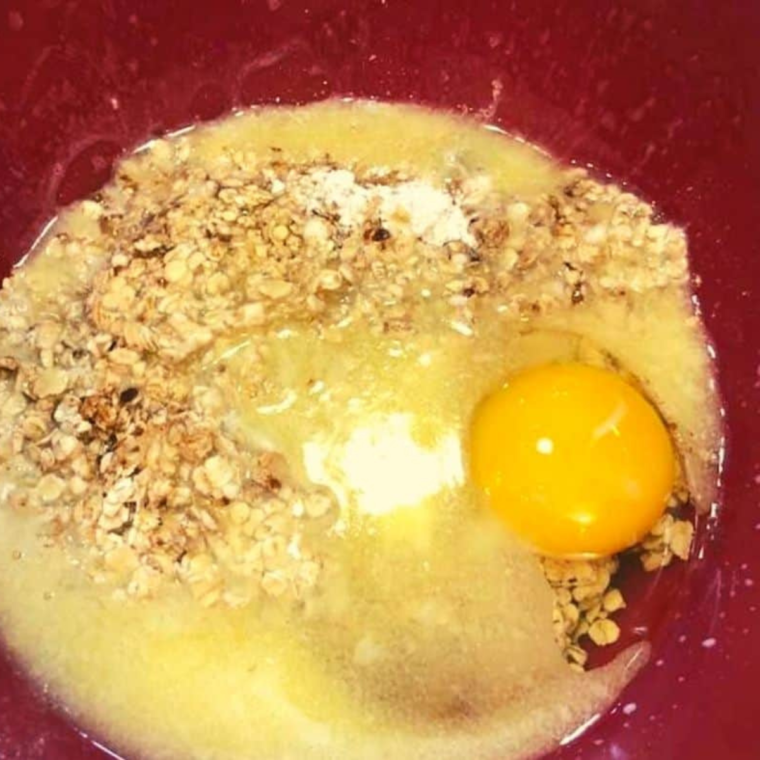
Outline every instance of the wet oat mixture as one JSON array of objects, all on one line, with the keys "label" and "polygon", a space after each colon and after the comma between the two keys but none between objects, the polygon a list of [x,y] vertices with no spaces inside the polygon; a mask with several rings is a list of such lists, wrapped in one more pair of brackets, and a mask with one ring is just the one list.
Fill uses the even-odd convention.
[{"label": "wet oat mixture", "polygon": [[[561,675],[548,650],[526,667],[546,675],[537,691],[503,692],[478,662],[514,663],[525,645],[485,633],[496,607],[518,616],[508,624],[518,631],[546,614],[555,650],[582,672],[589,646],[614,643],[621,634],[614,616],[626,603],[614,580],[620,558],[538,558],[488,520],[466,479],[464,431],[476,401],[508,372],[547,361],[580,361],[626,373],[644,388],[668,422],[679,453],[679,476],[667,510],[635,551],[649,572],[689,556],[693,530],[689,508],[709,504],[715,453],[714,397],[699,323],[690,311],[686,239],[681,229],[655,220],[651,206],[613,185],[599,183],[581,170],[558,167],[531,149],[457,120],[407,108],[340,104],[289,112],[253,113],[179,138],[154,141],[118,166],[112,185],[65,212],[30,260],[5,281],[0,298],[0,484],[3,494],[2,618],[11,646],[82,716],[128,747],[146,726],[148,753],[195,752],[197,757],[291,757],[285,735],[293,726],[315,731],[298,756],[371,756],[385,746],[377,736],[406,736],[400,750],[405,757],[445,756],[414,712],[437,727],[452,722],[461,740],[520,756],[557,739],[569,725],[546,706],[582,677],[590,694],[570,721],[606,703],[633,672],[629,659],[606,672]],[[48,641],[26,648],[23,635],[57,609],[82,622],[93,598],[152,647],[144,662],[165,657],[169,633],[154,631],[145,610],[177,616],[177,634],[194,639],[198,612],[226,621],[216,660],[257,627],[289,641],[286,654],[262,638],[255,653],[277,676],[277,693],[295,714],[319,689],[339,694],[319,715],[261,718],[263,739],[228,727],[200,741],[191,728],[128,712],[114,695],[101,713],[92,707],[97,686],[81,679],[82,665]],[[518,694],[534,711],[509,713],[510,739],[498,736],[488,721]],[[123,687],[131,700],[156,684],[131,674]],[[185,653],[187,666],[209,654],[210,638],[196,648]],[[300,668],[303,684],[284,687],[279,675]],[[80,634],[64,627],[57,647],[70,649]],[[21,596],[45,597],[28,615],[19,609]],[[111,621],[90,644],[97,660]],[[542,582],[552,609],[532,604]],[[112,655],[104,654],[98,666],[114,676]],[[342,722],[359,701],[365,716]],[[281,651],[282,668],[260,653]],[[680,361],[690,380],[672,376]],[[39,568],[56,566],[56,583]],[[453,686],[429,675],[440,668]],[[511,568],[506,586],[496,566]]]}]

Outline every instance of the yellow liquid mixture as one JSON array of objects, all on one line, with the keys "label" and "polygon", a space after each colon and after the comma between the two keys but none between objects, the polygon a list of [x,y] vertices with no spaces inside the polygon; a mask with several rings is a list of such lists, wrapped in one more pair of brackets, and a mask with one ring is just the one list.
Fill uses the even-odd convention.
[{"label": "yellow liquid mixture", "polygon": [[[683,293],[665,290],[626,307],[595,302],[517,326],[495,316],[472,337],[436,323],[434,303],[429,310],[431,329],[411,340],[372,335],[352,324],[316,343],[306,327],[290,323],[262,335],[244,332],[216,345],[197,368],[198,382],[210,382],[224,362],[229,424],[253,442],[283,453],[298,477],[330,487],[340,503],[341,519],[323,542],[337,566],[316,598],[295,611],[264,603],[236,609],[202,609],[178,588],[149,601],[115,600],[109,587],[95,585],[56,549],[41,547],[34,519],[0,509],[0,620],[8,645],[80,722],[119,748],[150,758],[256,759],[261,758],[502,758],[527,756],[553,744],[604,709],[647,658],[645,645],[629,649],[604,668],[580,675],[567,669],[552,635],[552,598],[537,559],[480,510],[478,498],[466,484],[466,427],[475,404],[514,370],[549,361],[593,359],[609,351],[634,375],[680,432],[688,469],[688,447],[710,441],[716,429],[708,411],[715,406],[703,336]],[[181,137],[195,162],[212,165],[226,147],[264,152],[276,144],[291,161],[329,154],[335,161],[408,167],[439,179],[461,166],[486,172],[501,191],[530,196],[557,186],[558,169],[534,149],[474,124],[412,108],[361,104],[329,104],[305,109],[247,112]],[[42,254],[19,271],[42,301],[47,288],[60,287],[60,260]],[[75,208],[59,222],[81,232],[90,223]],[[262,370],[270,380],[263,391],[250,380]],[[692,487],[711,494],[695,472]],[[140,172],[139,155],[130,171]]]}]

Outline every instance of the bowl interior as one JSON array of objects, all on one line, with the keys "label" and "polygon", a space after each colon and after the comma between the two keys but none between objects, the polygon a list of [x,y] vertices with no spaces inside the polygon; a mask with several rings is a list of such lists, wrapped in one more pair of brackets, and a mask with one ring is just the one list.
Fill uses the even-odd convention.
[{"label": "bowl interior", "polygon": [[[606,716],[554,753],[555,758],[670,758],[757,757],[760,739],[755,733],[754,685],[760,680],[760,511],[760,478],[752,443],[760,433],[758,354],[760,326],[760,261],[753,224],[760,194],[760,81],[758,77],[760,8],[739,0],[643,0],[635,5],[584,0],[473,0],[467,5],[447,0],[410,3],[403,0],[266,0],[169,3],[138,0],[128,3],[79,4],[57,0],[18,0],[0,14],[0,261],[5,274],[30,246],[56,208],[92,191],[105,182],[116,157],[149,137],[253,103],[301,103],[336,95],[416,102],[470,113],[546,147],[558,157],[591,167],[633,187],[688,230],[699,299],[716,350],[727,417],[728,457],[718,521],[702,521],[695,560],[652,577],[626,573],[630,606],[624,621],[628,639],[644,636],[655,643],[653,659]],[[81,735],[22,680],[7,660],[0,660],[0,757],[57,760],[106,757],[106,753]]]}]

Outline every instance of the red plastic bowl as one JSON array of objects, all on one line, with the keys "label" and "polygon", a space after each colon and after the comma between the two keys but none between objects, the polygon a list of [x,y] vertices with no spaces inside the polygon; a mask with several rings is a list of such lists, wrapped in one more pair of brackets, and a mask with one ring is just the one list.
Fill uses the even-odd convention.
[{"label": "red plastic bowl", "polygon": [[[56,208],[102,185],[116,156],[152,135],[252,103],[300,103],[338,94],[417,102],[478,114],[555,152],[632,185],[688,230],[701,303],[716,348],[727,415],[729,453],[719,520],[701,527],[698,557],[687,567],[665,571],[656,582],[633,579],[631,593],[639,597],[625,624],[631,635],[653,639],[655,656],[608,715],[551,755],[555,758],[735,759],[760,757],[756,694],[760,676],[760,470],[757,455],[760,432],[760,229],[760,6],[747,0],[639,0],[635,3],[593,0],[356,0],[213,0],[103,0],[0,0],[0,257],[5,270],[24,253]],[[0,759],[93,760],[107,755],[50,708],[4,660],[0,664]]]}]

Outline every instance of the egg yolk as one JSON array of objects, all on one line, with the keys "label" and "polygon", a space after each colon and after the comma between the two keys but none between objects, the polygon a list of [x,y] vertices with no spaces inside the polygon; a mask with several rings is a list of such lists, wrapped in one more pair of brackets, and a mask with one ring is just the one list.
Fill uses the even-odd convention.
[{"label": "egg yolk", "polygon": [[555,364],[536,367],[519,373],[477,406],[472,423],[470,444],[471,470],[475,483],[485,490],[492,507],[511,529],[543,554],[555,556],[602,556],[616,553],[640,541],[663,513],[676,477],[676,460],[670,435],[656,409],[643,395],[615,372],[580,364]]}]

